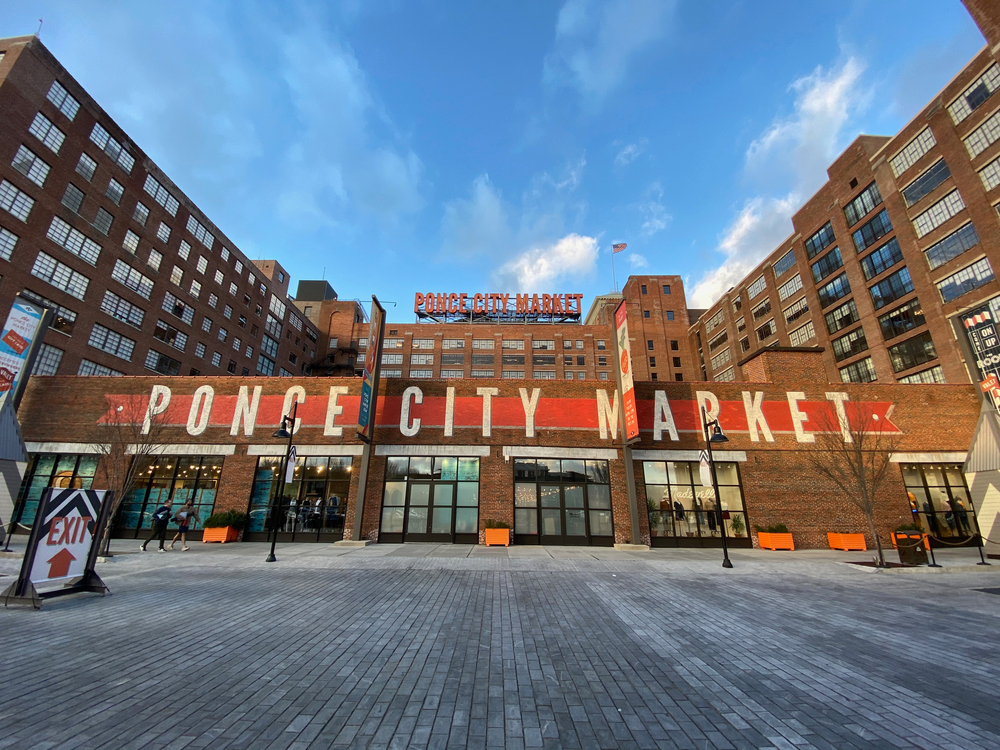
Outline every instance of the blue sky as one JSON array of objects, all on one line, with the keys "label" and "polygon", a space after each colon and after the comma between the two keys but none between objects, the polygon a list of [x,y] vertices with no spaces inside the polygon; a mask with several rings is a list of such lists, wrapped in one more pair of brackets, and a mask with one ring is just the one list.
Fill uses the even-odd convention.
[{"label": "blue sky", "polygon": [[0,36],[33,33],[43,17],[42,40],[76,78],[154,160],[250,258],[278,258],[296,279],[326,277],[342,297],[395,301],[389,320],[412,321],[413,292],[537,291],[584,293],[585,301],[612,288],[610,245],[627,241],[629,250],[615,257],[619,283],[631,272],[681,274],[692,306],[707,306],[791,232],[790,216],[825,179],[825,168],[858,133],[892,134],[913,116],[985,43],[959,0],[860,0],[841,2],[582,0],[499,2],[276,0],[128,2],[6,0],[0,20]]}]

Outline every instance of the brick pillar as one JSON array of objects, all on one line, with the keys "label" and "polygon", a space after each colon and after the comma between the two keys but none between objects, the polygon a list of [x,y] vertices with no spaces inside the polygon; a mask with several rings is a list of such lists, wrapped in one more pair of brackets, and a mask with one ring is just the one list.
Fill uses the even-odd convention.
[{"label": "brick pillar", "polygon": [[495,455],[501,450],[500,446],[491,446],[491,456],[480,458],[479,544],[485,544],[485,521],[490,520],[505,521],[513,529],[514,516],[513,493],[513,459],[505,462],[502,456]]},{"label": "brick pillar", "polygon": [[236,510],[245,513],[247,510],[256,468],[257,457],[245,455],[246,446],[237,446],[237,453],[222,458],[222,469],[213,512]]}]

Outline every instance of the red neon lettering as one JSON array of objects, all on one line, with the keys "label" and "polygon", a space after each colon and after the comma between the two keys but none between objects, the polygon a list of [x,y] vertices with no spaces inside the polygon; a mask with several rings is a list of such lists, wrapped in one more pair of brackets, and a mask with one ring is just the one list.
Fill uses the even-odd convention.
[{"label": "red neon lettering", "polygon": [[468,312],[467,305],[467,299],[468,295],[466,293],[462,293],[459,298],[459,311],[463,313]]},{"label": "red neon lettering", "polygon": [[424,302],[424,295],[421,293],[416,293],[414,300],[414,312],[419,312],[419,308]]},{"label": "red neon lettering", "polygon": [[473,313],[484,313],[483,304],[483,299],[484,295],[478,293],[473,296]]},{"label": "red neon lettering", "polygon": [[501,295],[498,294],[497,297],[500,302],[501,300],[502,307],[500,308],[500,312],[506,314],[507,310],[508,303],[510,296],[509,294]]},{"label": "red neon lettering", "polygon": [[452,293],[447,296],[447,305],[446,309],[448,313],[454,313],[458,311],[457,306],[458,296],[456,293]]},{"label": "red neon lettering", "polygon": [[517,314],[528,313],[529,303],[530,300],[528,294],[516,294],[516,310]]},{"label": "red neon lettering", "polygon": [[436,294],[436,312],[441,313],[447,312],[448,310],[447,302],[448,298],[446,294]]},{"label": "red neon lettering", "polygon": [[552,300],[552,312],[558,314],[563,313],[563,295],[553,295]]},{"label": "red neon lettering", "polygon": [[552,299],[551,295],[547,294],[542,294],[542,312],[544,313],[551,314],[552,310]]},{"label": "red neon lettering", "polygon": [[539,298],[537,294],[532,295],[530,310],[530,314],[540,314]]}]

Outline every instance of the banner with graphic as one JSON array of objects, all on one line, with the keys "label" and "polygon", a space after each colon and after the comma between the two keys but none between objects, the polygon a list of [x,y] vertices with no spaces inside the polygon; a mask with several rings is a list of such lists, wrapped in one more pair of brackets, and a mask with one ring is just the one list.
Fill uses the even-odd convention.
[{"label": "banner with graphic", "polygon": [[974,355],[981,389],[991,401],[994,407],[1000,410],[1000,362],[1000,336],[997,331],[996,322],[988,305],[962,315],[962,321],[967,333],[968,339]]},{"label": "banner with graphic", "polygon": [[615,316],[616,329],[618,380],[620,397],[623,408],[624,420],[625,442],[631,441],[639,437],[639,431],[631,357],[631,352],[627,321],[626,301],[624,299],[616,309]]},{"label": "banner with graphic", "polygon": [[43,337],[48,323],[49,309],[18,294],[15,299],[6,321],[0,333],[0,393],[9,392],[16,409],[35,355]]},{"label": "banner with graphic", "polygon": [[385,319],[385,311],[373,294],[366,358],[361,390],[357,435],[363,441],[370,442],[373,434],[377,404],[377,397]]}]

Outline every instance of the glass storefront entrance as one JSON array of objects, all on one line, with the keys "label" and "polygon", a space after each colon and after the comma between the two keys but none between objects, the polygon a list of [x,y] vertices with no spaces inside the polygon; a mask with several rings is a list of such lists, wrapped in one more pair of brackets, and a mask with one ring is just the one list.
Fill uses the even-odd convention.
[{"label": "glass storefront entrance", "polygon": [[476,544],[479,540],[479,457],[417,457],[387,457],[379,542],[397,542],[428,541]]},{"label": "glass storefront entrance", "polygon": [[117,535],[137,537],[142,529],[148,530],[151,526],[153,512],[169,499],[173,501],[172,511],[176,513],[185,502],[192,500],[200,522],[191,522],[190,531],[199,533],[203,528],[202,524],[212,512],[223,461],[220,457],[181,456],[158,456],[153,459],[148,469],[139,475],[132,490],[121,507],[116,526]]},{"label": "glass storefront entrance", "polygon": [[98,455],[74,454],[36,454],[31,456],[25,473],[13,519],[19,529],[32,525],[43,490],[48,487],[60,488],[91,489],[98,462]]},{"label": "glass storefront entrance", "polygon": [[613,546],[614,542],[608,462],[604,460],[515,458],[514,473],[514,544],[583,545]]},{"label": "glass storefront entrance", "polygon": [[901,468],[914,522],[936,542],[935,547],[962,546],[979,546],[978,530],[975,518],[975,509],[971,501],[961,464],[902,464]]}]

